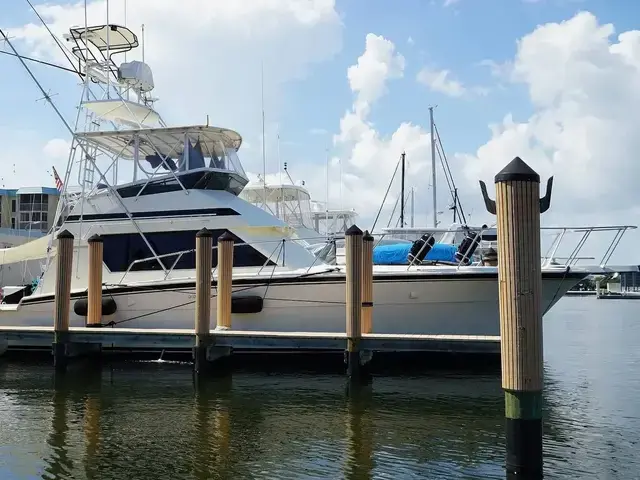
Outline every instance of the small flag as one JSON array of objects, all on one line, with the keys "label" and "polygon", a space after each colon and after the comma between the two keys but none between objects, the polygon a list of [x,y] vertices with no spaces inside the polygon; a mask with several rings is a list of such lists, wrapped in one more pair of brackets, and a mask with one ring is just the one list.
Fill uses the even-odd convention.
[{"label": "small flag", "polygon": [[60,178],[55,168],[56,167],[52,167],[55,181],[57,190],[61,193],[62,193],[63,189],[63,183]]}]

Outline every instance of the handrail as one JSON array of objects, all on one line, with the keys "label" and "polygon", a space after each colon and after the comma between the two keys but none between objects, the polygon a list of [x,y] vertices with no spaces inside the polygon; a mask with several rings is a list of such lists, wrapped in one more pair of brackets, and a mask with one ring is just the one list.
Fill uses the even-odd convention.
[{"label": "handrail", "polygon": [[[615,232],[614,236],[600,259],[599,266],[605,267],[613,255],[625,233],[629,230],[633,230],[638,227],[631,225],[611,225],[613,226],[571,227],[559,227],[541,226],[541,231],[558,231],[545,253],[541,257],[542,267],[549,267],[554,260],[563,259],[562,266],[575,266],[580,260],[596,260],[594,256],[579,256],[591,234],[603,232]],[[263,265],[257,271],[258,276],[269,263],[277,254],[277,259],[273,268],[273,272],[279,267],[286,267],[284,254],[287,243],[295,243],[306,249],[313,244],[308,241],[323,238],[324,242],[331,242],[335,243],[339,240],[344,240],[345,235],[334,235],[329,238],[325,237],[304,237],[271,239],[252,242],[240,242],[234,243],[234,247],[248,245],[252,246],[261,245],[275,244]],[[495,228],[495,223],[490,226],[474,227],[457,227],[446,230],[441,229],[441,233],[449,233],[466,232],[475,230],[474,240],[463,254],[462,259],[455,264],[457,270],[466,265],[465,260],[470,259],[469,253],[474,243],[479,239],[481,248],[495,247],[496,241],[482,240],[482,236]],[[129,264],[120,281],[122,283],[135,265],[152,260],[157,260],[170,257],[176,257],[171,266],[164,271],[165,280],[171,275],[184,255],[195,251],[195,247],[190,249],[134,260]],[[579,240],[568,255],[557,256],[557,252],[569,233],[576,233],[581,234]],[[378,240],[374,243],[374,248],[384,239],[392,235],[388,232],[371,234]],[[323,263],[317,255],[308,266],[304,267],[308,272],[318,263]],[[406,270],[422,265],[411,262]],[[420,233],[419,229],[414,229],[410,232],[406,232],[414,235]],[[214,244],[211,248],[215,251],[218,245]],[[422,231],[431,231],[428,227]],[[478,265],[476,261],[471,266]],[[283,260],[280,265],[280,256]]]}]

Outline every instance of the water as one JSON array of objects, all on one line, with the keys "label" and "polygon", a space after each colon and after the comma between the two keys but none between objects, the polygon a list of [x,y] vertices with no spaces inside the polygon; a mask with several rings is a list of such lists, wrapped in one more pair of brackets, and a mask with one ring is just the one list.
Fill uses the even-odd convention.
[{"label": "water", "polygon": [[[188,365],[161,363],[122,365],[89,374],[77,372],[54,380],[51,367],[0,362],[0,479],[24,479],[243,479],[504,478],[503,398],[498,371],[464,373],[436,370],[414,376],[376,377],[371,386],[348,394],[343,375],[324,375],[237,373],[230,379],[210,380],[195,389]],[[640,302],[586,298],[564,298],[545,320],[545,478],[616,479],[640,478],[640,320]]]}]

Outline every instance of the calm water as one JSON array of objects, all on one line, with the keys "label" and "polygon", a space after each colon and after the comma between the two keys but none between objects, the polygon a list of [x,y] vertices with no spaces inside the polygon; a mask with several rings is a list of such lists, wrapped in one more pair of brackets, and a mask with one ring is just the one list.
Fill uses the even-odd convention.
[{"label": "calm water", "polygon": [[[434,478],[504,478],[503,400],[498,372],[465,374],[438,371],[409,377],[376,377],[370,386],[348,394],[343,376],[237,373],[231,379],[211,380],[195,389],[188,365],[147,363],[109,367],[90,375],[75,373],[54,381],[51,367],[0,363],[0,477],[4,479],[189,479]],[[600,301],[590,298],[566,298],[545,320],[545,470],[546,478],[640,479],[640,301]]]}]

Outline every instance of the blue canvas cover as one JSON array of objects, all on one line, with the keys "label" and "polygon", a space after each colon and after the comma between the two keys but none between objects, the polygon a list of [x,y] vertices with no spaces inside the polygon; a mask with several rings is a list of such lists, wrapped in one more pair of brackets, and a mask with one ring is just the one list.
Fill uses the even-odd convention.
[{"label": "blue canvas cover", "polygon": [[[408,265],[408,255],[412,246],[412,243],[400,243],[398,244],[376,246],[373,250],[373,261],[374,265]],[[456,263],[455,256],[457,249],[455,245],[439,243],[435,243],[427,255],[424,261],[443,261]]]}]

